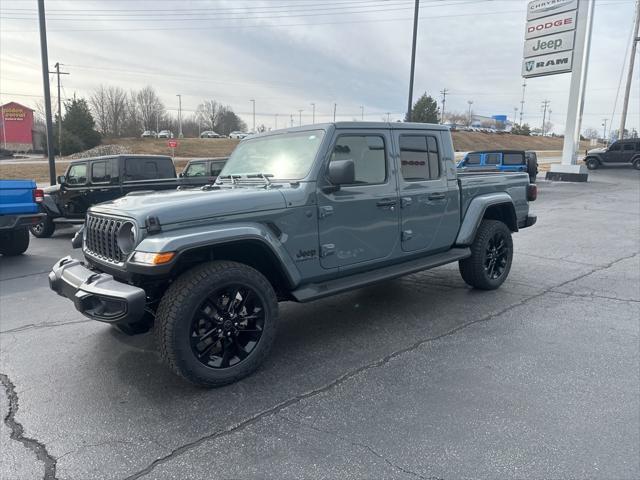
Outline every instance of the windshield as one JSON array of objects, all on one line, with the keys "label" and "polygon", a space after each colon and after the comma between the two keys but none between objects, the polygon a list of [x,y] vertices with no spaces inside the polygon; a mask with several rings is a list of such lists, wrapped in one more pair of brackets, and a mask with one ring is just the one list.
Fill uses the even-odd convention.
[{"label": "windshield", "polygon": [[269,136],[243,140],[234,151],[221,172],[221,176],[232,175],[242,175],[254,173],[261,173],[272,176],[277,179],[297,180],[305,177],[309,173],[325,132],[320,130],[309,131]]}]

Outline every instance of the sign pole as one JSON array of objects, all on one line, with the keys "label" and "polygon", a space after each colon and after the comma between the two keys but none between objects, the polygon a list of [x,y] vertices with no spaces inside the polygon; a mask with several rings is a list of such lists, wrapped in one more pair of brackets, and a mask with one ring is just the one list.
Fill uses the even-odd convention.
[{"label": "sign pole", "polygon": [[44,0],[38,0],[38,10],[41,53],[42,69],[44,93],[45,115],[47,142],[47,150],[49,169],[50,182],[51,186],[56,184],[56,177],[55,162],[53,144],[53,128],[52,121],[50,88],[49,79],[48,54],[47,45],[46,28]]},{"label": "sign pole", "polygon": [[583,165],[578,166],[576,160],[576,152],[579,148],[580,134],[584,104],[584,96],[586,85],[593,20],[595,4],[595,0],[583,0],[579,8],[574,51],[574,61],[571,79],[564,141],[561,165],[553,165],[551,171],[565,173],[586,175],[586,171]]}]

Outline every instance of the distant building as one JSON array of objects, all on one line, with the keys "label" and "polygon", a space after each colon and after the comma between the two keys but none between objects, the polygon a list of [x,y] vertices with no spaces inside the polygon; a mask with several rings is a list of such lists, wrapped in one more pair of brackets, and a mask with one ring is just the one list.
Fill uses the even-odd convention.
[{"label": "distant building", "polygon": [[12,151],[30,151],[35,149],[33,132],[34,128],[34,111],[26,106],[14,102],[10,102],[0,106],[0,147]]}]

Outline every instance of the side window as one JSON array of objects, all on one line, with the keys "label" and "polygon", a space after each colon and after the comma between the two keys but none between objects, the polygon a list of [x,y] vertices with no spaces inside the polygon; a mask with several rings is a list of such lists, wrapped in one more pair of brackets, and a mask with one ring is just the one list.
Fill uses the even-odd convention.
[{"label": "side window", "polygon": [[171,164],[170,165],[171,160],[136,158],[127,158],[125,162],[125,181],[145,180],[167,178],[171,178],[175,176],[174,171]]},{"label": "side window", "polygon": [[633,143],[623,144],[623,149],[626,151],[633,151],[635,150],[635,146]]},{"label": "side window", "polygon": [[521,165],[525,164],[523,155],[518,153],[505,153],[503,156],[503,164],[506,165]]},{"label": "side window", "polygon": [[91,165],[91,183],[106,183],[110,182],[111,178],[109,170],[107,161],[101,161],[97,162],[93,162]]},{"label": "side window", "polygon": [[225,162],[212,162],[211,165],[210,175],[213,176],[219,176],[219,175],[223,168],[225,164]]},{"label": "side window", "polygon": [[205,176],[206,172],[206,164],[202,162],[194,163],[189,165],[185,172],[184,177],[190,177]]},{"label": "side window", "polygon": [[465,164],[470,165],[479,165],[481,161],[481,155],[479,154],[469,154],[466,159]]},{"label": "side window", "polygon": [[496,153],[488,153],[490,154],[486,154],[486,158],[485,163],[488,165],[499,165],[500,163],[500,154]]},{"label": "side window", "polygon": [[618,143],[614,143],[614,144],[610,146],[609,151],[620,151],[621,149],[621,145]]},{"label": "side window", "polygon": [[71,165],[66,176],[66,183],[69,185],[82,185],[86,184],[87,180],[87,164],[85,163]]},{"label": "side window", "polygon": [[343,160],[350,159],[354,161],[355,171],[355,184],[377,184],[384,183],[386,179],[386,157],[384,140],[382,136],[366,135],[346,135],[338,138],[330,161]]},{"label": "side window", "polygon": [[[401,135],[399,143],[400,145],[400,154],[401,170],[402,176],[405,181],[420,181],[436,179],[440,177],[440,163],[436,138],[431,136],[407,135]],[[466,163],[469,164],[469,160],[469,156]]]}]

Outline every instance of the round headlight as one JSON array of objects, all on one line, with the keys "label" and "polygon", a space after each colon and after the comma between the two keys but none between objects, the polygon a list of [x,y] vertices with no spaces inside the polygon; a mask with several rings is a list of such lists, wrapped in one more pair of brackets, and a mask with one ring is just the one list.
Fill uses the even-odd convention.
[{"label": "round headlight", "polygon": [[124,254],[128,254],[132,252],[136,246],[137,234],[135,225],[131,222],[124,222],[117,232],[117,244],[120,249]]}]

